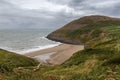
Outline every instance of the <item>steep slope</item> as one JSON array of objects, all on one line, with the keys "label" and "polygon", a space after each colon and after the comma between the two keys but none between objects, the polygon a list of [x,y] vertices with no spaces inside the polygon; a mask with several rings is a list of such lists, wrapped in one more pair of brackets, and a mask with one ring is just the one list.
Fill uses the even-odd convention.
[{"label": "steep slope", "polygon": [[[71,30],[68,30],[69,25],[67,28],[64,27],[54,32],[47,36],[50,38],[50,39],[63,42],[79,44],[84,43],[85,45],[85,50],[81,51],[78,52],[74,55],[67,61],[61,65],[63,67],[58,70],[56,68],[55,70],[51,70],[45,74],[58,77],[58,79],[67,80],[120,80],[120,40],[120,19],[116,18],[112,18],[103,16],[87,16],[89,17],[84,17],[78,20],[71,22],[75,24],[78,23],[75,21],[80,21],[79,24],[81,23],[81,19],[82,21],[82,22],[86,23],[86,25],[73,30],[74,26],[70,26]],[[68,33],[63,33],[63,31],[67,32]],[[71,24],[70,22],[69,24]],[[77,43],[76,41],[77,39]]]},{"label": "steep slope", "polygon": [[[75,44],[85,44],[85,50],[78,52],[74,55],[67,61],[61,65],[63,67],[58,70],[52,70],[46,73],[47,75],[50,74],[58,77],[61,79],[66,80],[119,80],[120,78],[120,68],[119,70],[120,64],[120,19],[116,18],[112,18],[103,16],[87,16],[74,21],[66,25],[62,28],[48,35],[48,38],[52,40],[70,43]],[[59,74],[56,74],[57,73]]]},{"label": "steep slope", "polygon": [[38,62],[32,59],[18,54],[10,52],[0,49],[0,72],[13,71],[14,68],[21,67],[34,66],[38,64]]},{"label": "steep slope", "polygon": [[[45,66],[41,65],[37,71],[31,71],[31,67],[30,69],[28,68],[20,74],[19,75],[16,73],[12,72],[12,75],[10,72],[10,76],[3,74],[6,80],[50,80],[120,80],[120,19],[116,18],[112,18],[103,16],[87,16],[74,21],[68,24],[62,28],[48,35],[48,38],[53,40],[58,41],[75,44],[85,44],[85,50],[81,51],[80,51],[75,54],[68,60],[61,65],[55,66]],[[68,54],[70,53],[65,53]]]},{"label": "steep slope", "polygon": [[83,17],[77,20],[73,21],[69,23],[63,27],[53,32],[47,36],[47,38],[52,40],[68,43],[77,44],[81,44],[85,43],[90,40],[94,38],[105,36],[109,35],[104,31],[107,27],[114,25],[115,26],[120,25],[120,19],[116,18],[114,18],[103,16],[85,16],[87,17]]},{"label": "steep slope", "polygon": [[[62,28],[54,32],[49,35],[48,34],[48,38],[52,39],[53,40],[57,40],[58,38],[55,37],[59,37],[59,39],[58,41],[62,41],[63,40],[64,42],[80,44],[83,43],[85,44],[85,50],[83,52],[81,51],[80,53],[84,53],[88,55],[89,53],[92,54],[96,53],[101,54],[99,53],[103,54],[102,53],[106,55],[107,56],[109,56],[112,52],[112,56],[113,56],[117,55],[116,56],[118,59],[115,59],[119,62],[118,63],[120,62],[117,60],[119,60],[120,56],[119,57],[120,49],[120,19],[118,18],[112,18],[104,16],[88,16],[81,18],[72,22],[68,24]],[[66,64],[70,65],[69,64],[75,65],[73,64],[79,64],[79,60],[83,59],[78,55],[80,54],[75,54],[75,58],[74,56],[64,64],[68,63]],[[70,25],[71,23],[75,24],[79,23],[80,26],[82,22],[83,23],[87,25],[80,27],[76,29],[73,28],[75,27]],[[68,27],[72,29],[70,30],[68,30]],[[68,32],[64,34],[63,31]],[[60,37],[55,35],[58,35],[56,34],[60,35]],[[77,43],[76,41],[77,39]],[[116,61],[115,63],[117,63]],[[65,39],[66,38],[68,39]]]}]

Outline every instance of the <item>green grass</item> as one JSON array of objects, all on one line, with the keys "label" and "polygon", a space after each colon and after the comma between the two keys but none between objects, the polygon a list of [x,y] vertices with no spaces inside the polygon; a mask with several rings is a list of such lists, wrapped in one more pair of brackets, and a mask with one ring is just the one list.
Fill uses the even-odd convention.
[{"label": "green grass", "polygon": [[[116,28],[120,25],[120,20],[117,24],[116,21],[107,21],[101,22],[103,21],[89,24],[86,26],[82,28],[72,31],[68,34],[64,34],[67,36],[65,37],[70,37],[72,39],[80,39],[81,42],[87,42],[92,39],[95,38],[100,37],[100,35],[103,36],[100,34],[105,33],[106,35],[105,36],[109,34],[109,33],[113,36],[111,37],[116,36],[120,37],[119,34],[120,33],[119,30],[120,28]],[[87,36],[87,40],[86,38]],[[82,35],[84,36],[81,36]]]},{"label": "green grass", "polygon": [[[51,70],[45,73],[45,75],[53,76],[53,75],[57,77],[58,79],[63,80],[103,80],[107,79],[108,80],[112,79],[119,80],[120,78],[120,68],[119,70],[120,64],[120,27],[120,21],[101,21],[99,22],[91,23],[86,26],[76,30],[70,32],[66,34],[66,37],[68,37],[72,39],[78,39],[83,42],[85,43],[85,50],[78,52],[71,57],[71,58],[61,65],[62,67],[59,69]],[[94,63],[96,65],[93,65]],[[89,66],[91,66],[92,64],[92,67]]]},{"label": "green grass", "polygon": [[[103,20],[105,21],[94,20],[96,21],[92,20],[82,19],[82,22],[80,18],[80,20],[73,21],[73,22],[67,25],[67,26],[74,25],[74,23],[80,24],[78,23],[88,23],[85,26],[78,29],[67,31],[63,29],[62,29],[55,35],[59,35],[60,38],[72,39],[72,41],[79,41],[84,43],[85,45],[85,50],[80,51],[75,54],[68,60],[62,64],[57,66],[45,66],[41,65],[39,69],[36,71],[34,71],[38,62],[29,58],[9,52],[2,50],[0,50],[0,70],[2,71],[6,70],[5,72],[0,75],[7,80],[120,80],[120,20]],[[16,67],[22,67],[22,69],[20,70]],[[61,31],[64,30],[63,32]],[[65,53],[68,54],[70,53]]]},{"label": "green grass", "polygon": [[15,68],[20,67],[34,66],[38,64],[38,62],[30,58],[28,58],[24,56],[20,55],[10,52],[6,51],[1,49],[0,52],[0,72],[11,71]]}]

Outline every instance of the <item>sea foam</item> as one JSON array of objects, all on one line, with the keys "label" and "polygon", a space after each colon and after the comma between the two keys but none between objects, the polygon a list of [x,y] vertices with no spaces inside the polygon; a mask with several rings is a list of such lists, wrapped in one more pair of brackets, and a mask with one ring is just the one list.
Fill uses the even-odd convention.
[{"label": "sea foam", "polygon": [[41,50],[54,47],[60,45],[62,43],[56,43],[58,44],[53,44],[42,46],[38,46],[38,47],[27,50],[21,51],[15,51],[20,54],[24,54],[32,52]]}]

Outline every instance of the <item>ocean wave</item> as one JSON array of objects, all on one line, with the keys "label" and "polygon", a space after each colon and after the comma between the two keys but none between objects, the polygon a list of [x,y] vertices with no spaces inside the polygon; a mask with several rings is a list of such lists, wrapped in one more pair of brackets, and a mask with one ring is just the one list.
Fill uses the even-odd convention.
[{"label": "ocean wave", "polygon": [[58,43],[56,44],[52,44],[43,46],[39,46],[31,49],[21,51],[17,52],[19,51],[15,51],[20,54],[24,54],[36,51],[45,49],[54,47],[60,45],[62,43]]},{"label": "ocean wave", "polygon": [[56,46],[60,44],[59,42],[52,41],[46,38],[46,37],[49,33],[50,32],[52,31],[50,30],[45,30],[39,29],[41,30],[36,29],[38,30],[16,30],[18,31],[14,30],[16,31],[12,30],[13,31],[9,30],[5,31],[0,31],[0,37],[3,37],[1,38],[0,39],[1,44],[0,42],[0,48],[8,51],[13,52],[20,54],[23,54],[36,51],[52,47]]}]

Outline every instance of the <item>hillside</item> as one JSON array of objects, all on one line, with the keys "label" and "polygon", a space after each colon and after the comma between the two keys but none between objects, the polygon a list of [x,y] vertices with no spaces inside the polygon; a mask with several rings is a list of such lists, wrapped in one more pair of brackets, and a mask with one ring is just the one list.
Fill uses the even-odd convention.
[{"label": "hillside", "polygon": [[85,43],[90,40],[94,38],[107,36],[109,34],[104,30],[108,30],[106,29],[112,26],[119,26],[120,24],[120,19],[116,18],[114,18],[103,16],[86,16],[84,17],[83,17],[79,19],[73,21],[69,23],[63,27],[53,32],[47,36],[47,38],[52,40],[68,43],[77,44],[81,44]]},{"label": "hillside", "polygon": [[[120,40],[120,19],[116,18],[112,18],[103,16],[87,16],[85,17],[84,17],[69,23],[62,28],[54,32],[49,35],[48,36],[49,39],[58,41],[70,43],[75,44],[84,44],[85,46],[85,50],[78,52],[69,59],[69,60],[62,64],[62,67],[65,67],[58,70],[54,70],[47,73],[48,74],[56,75],[57,76],[61,79],[62,76],[63,80],[120,80]],[[78,26],[80,27],[76,27],[76,25]],[[77,25],[78,24],[80,25]],[[83,24],[85,25],[82,25]]]},{"label": "hillside", "polygon": [[[41,65],[37,71],[31,71],[33,70],[33,66],[32,68],[28,66],[22,69],[20,73],[21,74],[16,73],[16,70],[14,71],[2,74],[3,77],[8,80],[120,80],[120,19],[103,16],[87,16],[71,22],[60,29],[57,30],[49,35],[48,36],[49,39],[62,42],[76,44],[83,44],[85,45],[85,49],[76,53],[68,60],[61,65],[53,66],[49,66]],[[0,59],[1,62],[4,61]],[[65,53],[68,54],[70,53]]]},{"label": "hillside", "polygon": [[32,59],[18,54],[4,50],[0,49],[0,73],[10,72],[13,71],[14,68],[22,67],[35,66],[39,64],[40,63]]}]

